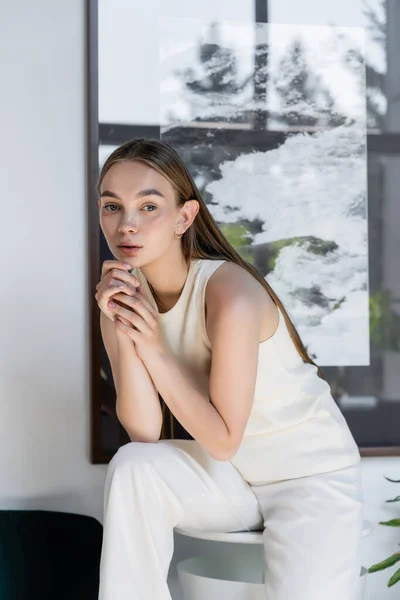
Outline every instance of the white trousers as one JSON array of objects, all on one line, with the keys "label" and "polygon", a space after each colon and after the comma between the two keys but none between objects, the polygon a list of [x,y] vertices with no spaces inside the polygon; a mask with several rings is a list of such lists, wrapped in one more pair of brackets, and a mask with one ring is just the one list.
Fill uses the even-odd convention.
[{"label": "white trousers", "polygon": [[363,516],[363,497],[359,465],[336,471],[257,486],[250,486],[230,462],[213,460],[194,440],[161,440],[155,443],[131,442],[121,447],[109,463],[104,492],[103,542],[101,558],[99,600],[172,600],[166,580],[174,549],[173,528],[178,525],[185,528],[226,532],[264,529],[265,565],[265,600],[355,600],[357,583],[361,568],[360,547]]}]

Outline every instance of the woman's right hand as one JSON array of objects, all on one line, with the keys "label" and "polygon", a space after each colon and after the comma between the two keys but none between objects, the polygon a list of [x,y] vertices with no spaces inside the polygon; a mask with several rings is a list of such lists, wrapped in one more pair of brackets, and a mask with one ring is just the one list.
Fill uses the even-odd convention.
[{"label": "woman's right hand", "polygon": [[[96,287],[97,292],[95,296],[101,311],[110,319],[114,322],[114,309],[109,306],[110,299],[115,295],[121,293],[125,293],[130,296],[134,295],[135,288],[139,286],[139,282],[132,274],[128,272],[132,267],[126,263],[116,260],[105,260],[102,265],[101,278]],[[118,303],[118,299],[113,299],[114,302]]]}]

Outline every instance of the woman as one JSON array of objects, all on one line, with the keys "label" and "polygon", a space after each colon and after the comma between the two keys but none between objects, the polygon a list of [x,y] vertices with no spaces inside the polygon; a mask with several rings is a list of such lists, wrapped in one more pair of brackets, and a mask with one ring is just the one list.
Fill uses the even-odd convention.
[{"label": "woman", "polygon": [[[265,549],[265,599],[270,600],[354,600],[361,566],[359,554],[363,511],[359,450],[320,370],[309,357],[283,305],[263,277],[237,253],[222,234],[205,205],[188,170],[177,152],[163,141],[138,139],[118,147],[104,163],[98,182],[100,225],[115,260],[104,261],[96,296],[101,312],[101,329],[117,392],[116,414],[132,441],[119,449],[108,466],[104,500],[104,534],[100,573],[100,600],[170,600],[167,582],[168,571],[173,552],[173,530],[175,526],[224,532],[262,530]],[[164,439],[168,412],[171,438],[174,434],[172,414],[192,439]]]}]

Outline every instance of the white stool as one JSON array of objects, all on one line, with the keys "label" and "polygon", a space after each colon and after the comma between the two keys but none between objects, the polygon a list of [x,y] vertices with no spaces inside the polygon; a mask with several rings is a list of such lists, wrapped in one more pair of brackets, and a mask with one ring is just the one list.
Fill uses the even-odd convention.
[{"label": "white stool", "polygon": [[[182,535],[199,540],[210,540],[209,550],[205,556],[190,557],[177,563],[178,580],[182,590],[184,600],[219,600],[224,597],[230,600],[265,600],[264,583],[264,553],[262,531],[223,533],[193,530],[175,527],[174,531]],[[366,580],[368,572],[366,568],[362,566],[360,574],[360,580],[357,600],[362,600],[365,595]],[[362,533],[363,538],[369,535],[372,531],[372,524],[364,519]]]}]

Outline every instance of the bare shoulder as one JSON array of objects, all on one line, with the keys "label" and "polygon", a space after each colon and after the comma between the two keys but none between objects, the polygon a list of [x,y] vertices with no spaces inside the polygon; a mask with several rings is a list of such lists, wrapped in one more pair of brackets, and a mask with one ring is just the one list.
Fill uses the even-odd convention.
[{"label": "bare shoulder", "polygon": [[219,267],[218,267],[210,277],[206,287],[205,296],[207,329],[214,316],[218,316],[219,310],[227,306],[234,301],[243,300],[260,315],[261,322],[260,335],[260,342],[265,340],[273,334],[276,328],[279,318],[277,307],[265,288],[256,278],[243,267],[228,260]]},{"label": "bare shoulder", "polygon": [[243,297],[250,296],[262,287],[258,281],[245,269],[239,265],[230,261],[226,261],[213,272],[208,281],[206,289],[206,299],[211,301],[220,299],[220,294],[223,293],[224,297]]},{"label": "bare shoulder", "polygon": [[263,304],[268,298],[274,304],[268,293],[259,281],[243,267],[230,261],[227,261],[218,267],[210,277],[206,289],[206,301],[213,303],[222,301],[224,304],[231,299],[242,298],[252,299]]}]

